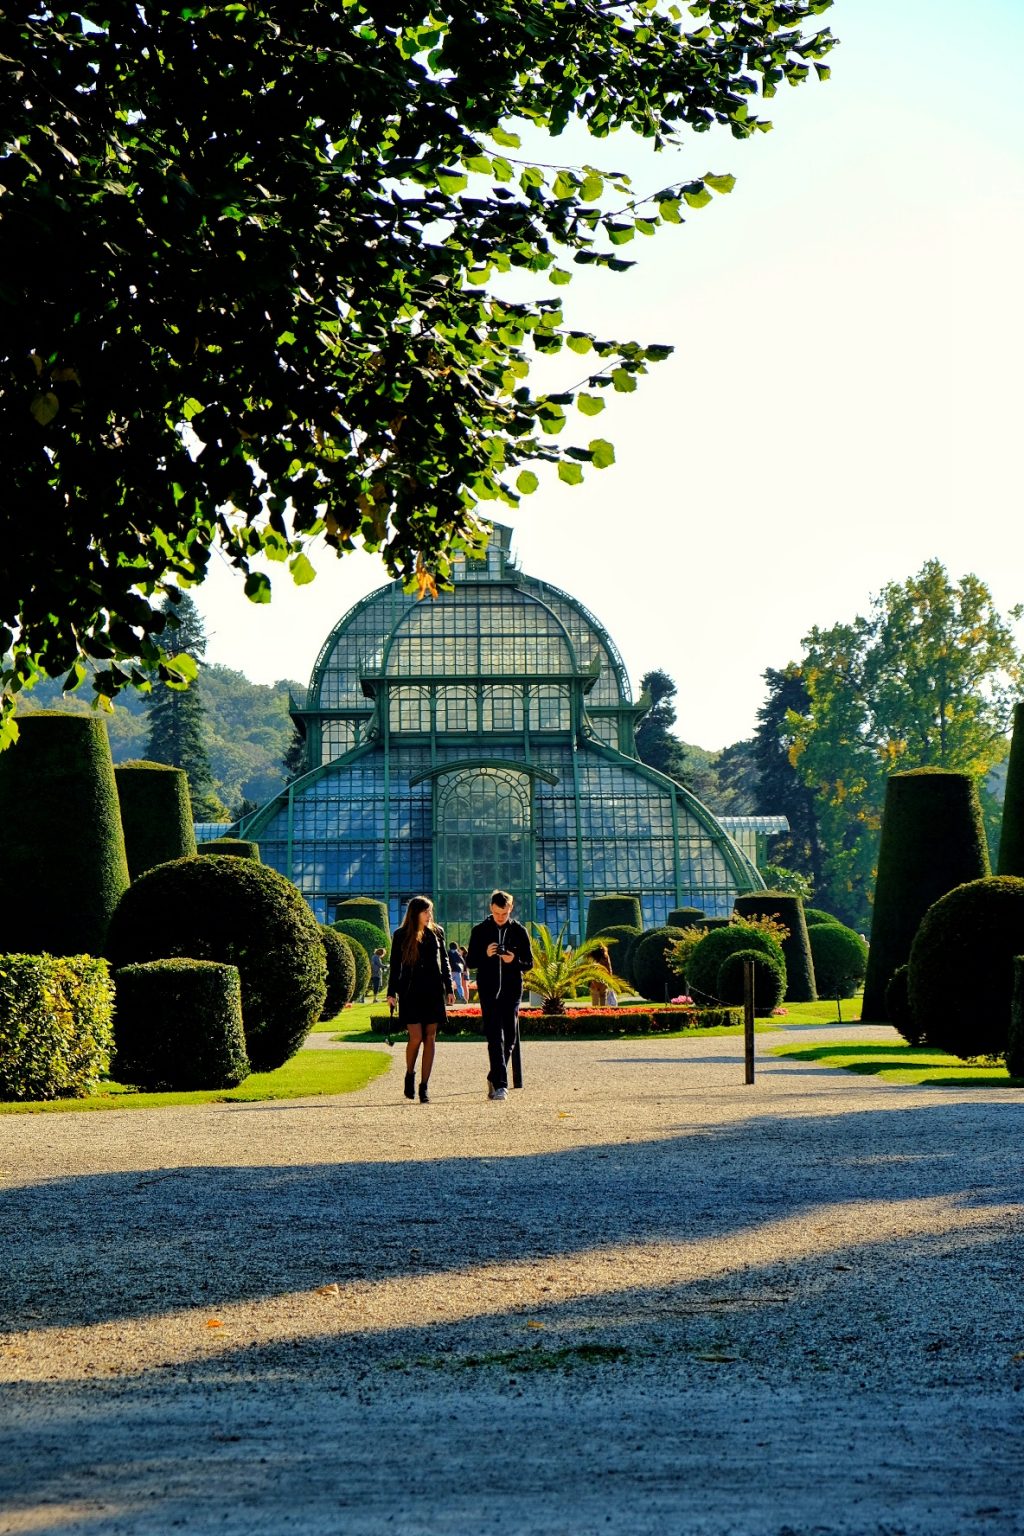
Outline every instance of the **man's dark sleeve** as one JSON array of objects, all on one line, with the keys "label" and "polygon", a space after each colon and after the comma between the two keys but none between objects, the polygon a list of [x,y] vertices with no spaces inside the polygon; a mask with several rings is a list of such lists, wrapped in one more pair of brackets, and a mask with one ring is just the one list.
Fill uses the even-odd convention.
[{"label": "man's dark sleeve", "polygon": [[439,960],[445,993],[448,994],[453,992],[453,985],[451,965],[443,928],[436,928],[435,933],[438,942]]},{"label": "man's dark sleeve", "polygon": [[534,960],[531,941],[527,932],[523,927],[519,942],[519,963],[524,973],[533,967]]},{"label": "man's dark sleeve", "polygon": [[392,940],[389,964],[388,989],[388,995],[396,996],[396,989],[401,973],[401,963],[399,937],[397,933]]},{"label": "man's dark sleeve", "polygon": [[484,937],[484,925],[477,925],[471,931],[466,962],[469,969],[477,969],[486,958],[486,945]]}]

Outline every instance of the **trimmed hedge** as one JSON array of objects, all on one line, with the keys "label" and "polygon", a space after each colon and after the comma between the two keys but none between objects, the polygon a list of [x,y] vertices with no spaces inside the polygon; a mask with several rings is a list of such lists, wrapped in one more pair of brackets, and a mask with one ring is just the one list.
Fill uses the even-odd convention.
[{"label": "trimmed hedge", "polygon": [[1006,1057],[1006,1064],[1009,1074],[1016,1078],[1024,1078],[1024,956],[1016,956],[1013,962],[1013,971],[1014,975],[1010,1019]]},{"label": "trimmed hedge", "polygon": [[114,769],[130,879],[134,880],[156,865],[196,854],[196,845],[187,775],[183,769],[144,760],[132,760],[115,765]]},{"label": "trimmed hedge", "polygon": [[0,954],[0,1101],[15,1102],[85,1097],[108,1068],[113,1039],[112,1023],[114,992],[106,961],[88,956]]},{"label": "trimmed hedge", "polygon": [[802,900],[799,896],[786,892],[765,891],[737,896],[733,910],[741,917],[774,917],[789,930],[789,937],[781,942],[787,977],[786,999],[795,1002],[815,1001],[817,997],[813,963]]},{"label": "trimmed hedge", "polygon": [[679,986],[679,977],[669,966],[667,955],[670,948],[684,934],[682,929],[664,926],[644,932],[635,942],[630,957],[632,983],[641,996],[649,1001],[663,1003],[669,995],[674,994]]},{"label": "trimmed hedge", "polygon": [[910,1045],[916,1047],[925,1043],[924,1035],[916,1028],[910,1004],[908,987],[909,965],[902,965],[894,972],[886,989],[886,1006],[890,1022]]},{"label": "trimmed hedge", "polygon": [[353,996],[354,1001],[360,1001],[368,991],[371,979],[371,970],[370,957],[363,945],[355,939],[343,934],[337,935],[347,944],[350,951],[355,969],[355,978]]},{"label": "trimmed hedge", "polygon": [[785,960],[781,943],[763,930],[748,927],[740,923],[730,923],[726,926],[709,931],[690,956],[686,979],[689,992],[716,1002],[723,1001],[718,991],[719,971],[727,958],[738,951],[751,950],[767,955],[781,965],[785,977]]},{"label": "trimmed hedge", "polygon": [[979,799],[973,778],[966,773],[924,768],[889,776],[882,825],[870,945],[862,1011],[863,1021],[886,1022],[885,989],[895,969],[909,960],[912,944],[923,915],[938,899],[958,886],[989,875],[989,859]]},{"label": "trimmed hedge", "polygon": [[622,894],[591,897],[588,907],[585,938],[590,939],[611,927],[628,926],[643,929],[643,920],[639,898]]},{"label": "trimmed hedge", "polygon": [[[743,1022],[735,1010],[719,1008],[666,1007],[655,1009],[629,1008],[572,1008],[563,1015],[545,1015],[540,1009],[521,1009],[519,1015],[523,1038],[571,1038],[578,1034],[638,1035],[673,1032],[683,1029],[696,1030],[719,1027],[737,1027]],[[483,1033],[480,1008],[450,1009],[448,1016],[448,1030]],[[395,1035],[398,1023],[387,1014],[372,1014],[368,1028],[375,1033]]]},{"label": "trimmed hedge", "polygon": [[730,926],[731,920],[727,917],[704,917],[697,920],[693,926],[707,931],[711,931]]},{"label": "trimmed hedge", "polygon": [[849,998],[854,996],[863,982],[868,960],[868,946],[858,933],[849,927],[836,923],[809,925],[808,932],[813,961],[817,992],[820,998]]},{"label": "trimmed hedge", "polygon": [[352,999],[355,991],[356,971],[354,956],[349,941],[328,926],[321,924],[321,937],[324,947],[327,970],[327,991],[321,1021],[336,1017]]},{"label": "trimmed hedge", "polygon": [[1024,877],[1024,702],[1015,706],[1013,732],[1007,770],[998,857],[998,875]]},{"label": "trimmed hedge", "polygon": [[809,929],[813,925],[827,924],[845,926],[841,924],[841,920],[824,910],[805,906],[804,911],[805,921]]},{"label": "trimmed hedge", "polygon": [[115,973],[116,1002],[115,1049],[111,1071],[115,1079],[148,1090],[188,1091],[236,1087],[250,1073],[244,1038],[240,976],[235,965],[191,959],[168,959],[123,967]]},{"label": "trimmed hedge", "polygon": [[261,856],[258,843],[248,840],[230,837],[223,837],[200,843],[196,851],[201,855],[221,855],[250,859],[261,863]]},{"label": "trimmed hedge", "polygon": [[109,920],[129,881],[116,784],[105,722],[101,718],[43,711],[19,718],[20,739],[0,756],[0,941],[8,952],[62,955],[103,955]]},{"label": "trimmed hedge", "polygon": [[688,906],[671,910],[668,914],[666,920],[666,926],[685,928],[695,925],[699,919],[704,918],[704,910],[696,907]]},{"label": "trimmed hedge", "polygon": [[124,893],[111,925],[107,952],[115,968],[162,959],[205,959],[236,965],[240,974],[246,1049],[254,1071],[275,1070],[295,1053],[322,1012],[326,993],[326,961],[318,922],[296,887],[277,871],[247,858],[212,856],[175,861],[150,870]]},{"label": "trimmed hedge", "polygon": [[339,903],[335,916],[335,920],[360,920],[380,929],[385,935],[386,942],[390,940],[391,933],[387,906],[383,901],[362,897],[351,897]]},{"label": "trimmed hedge", "polygon": [[633,949],[642,934],[642,929],[633,925],[619,924],[602,930],[592,937],[615,941],[610,950],[610,955],[614,971],[624,979],[634,985],[630,964]]},{"label": "trimmed hedge", "polygon": [[383,948],[386,956],[390,949],[390,940],[382,929],[359,919],[343,919],[334,921],[331,925],[335,930],[360,944],[368,957],[375,948]]},{"label": "trimmed hedge", "polygon": [[724,959],[718,970],[717,993],[724,1004],[742,1006],[744,1002],[745,964],[748,959],[754,964],[754,1016],[767,1017],[779,1006],[785,993],[786,977],[784,963],[772,956],[752,947],[734,951]]},{"label": "trimmed hedge", "polygon": [[909,964],[909,995],[914,1024],[931,1046],[961,1057],[1005,1054],[1008,1044],[1015,958],[1024,945],[1024,878],[1002,876],[969,881],[942,897],[925,913],[912,946]]}]

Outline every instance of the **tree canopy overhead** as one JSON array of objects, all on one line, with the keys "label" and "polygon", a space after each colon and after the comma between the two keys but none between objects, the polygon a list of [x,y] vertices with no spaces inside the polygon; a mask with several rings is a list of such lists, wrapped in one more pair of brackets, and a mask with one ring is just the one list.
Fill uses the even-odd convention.
[{"label": "tree canopy overhead", "polygon": [[[157,664],[166,590],[201,581],[215,544],[244,572],[250,598],[268,600],[269,579],[249,564],[259,553],[287,564],[298,583],[312,579],[308,545],[322,536],[340,553],[359,545],[382,551],[389,570],[429,589],[447,576],[449,556],[479,539],[475,508],[496,498],[512,503],[537,485],[528,461],[551,462],[570,485],[614,458],[604,437],[561,446],[569,406],[588,418],[671,349],[573,331],[558,297],[577,264],[624,269],[623,247],[731,189],[732,177],[707,173],[639,199],[624,176],[598,166],[534,164],[516,130],[557,135],[574,120],[600,139],[624,127],[663,147],[720,123],[740,139],[766,126],[751,104],[822,65],[833,40],[817,21],[833,0],[699,0],[682,10],[649,0],[331,0],[174,4],[84,0],[73,9],[10,0],[0,15],[0,615],[3,705],[41,669],[79,680],[85,657],[100,660],[99,687],[110,694]],[[530,387],[531,361],[566,348],[579,355],[579,378],[559,393]],[[492,279],[517,268],[547,276],[553,297],[513,303]]]}]

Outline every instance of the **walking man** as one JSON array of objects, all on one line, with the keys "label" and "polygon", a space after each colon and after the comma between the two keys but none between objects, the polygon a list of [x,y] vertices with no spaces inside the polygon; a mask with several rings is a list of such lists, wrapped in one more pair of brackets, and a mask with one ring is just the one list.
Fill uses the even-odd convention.
[{"label": "walking man", "polygon": [[488,1098],[497,1101],[507,1100],[509,1059],[518,1043],[519,1011],[523,988],[522,977],[533,965],[532,949],[526,929],[512,917],[513,896],[498,889],[492,894],[489,917],[474,927],[471,933],[467,959],[469,968],[477,971],[477,987],[489,1057]]}]

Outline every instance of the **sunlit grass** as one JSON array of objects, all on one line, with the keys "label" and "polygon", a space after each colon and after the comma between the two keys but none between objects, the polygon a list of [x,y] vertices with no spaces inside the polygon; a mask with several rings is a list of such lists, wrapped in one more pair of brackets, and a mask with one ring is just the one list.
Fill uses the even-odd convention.
[{"label": "sunlit grass", "polygon": [[379,1051],[340,1051],[303,1050],[274,1072],[251,1074],[238,1088],[189,1092],[140,1092],[129,1086],[106,1081],[87,1098],[0,1104],[0,1113],[42,1113],[145,1109],[176,1106],[289,1099],[356,1092],[390,1067],[390,1057]]},{"label": "sunlit grass", "polygon": [[965,1061],[934,1049],[903,1044],[844,1042],[809,1047],[785,1046],[772,1048],[771,1054],[862,1074],[879,1076],[889,1082],[922,1086],[977,1087],[1024,1087],[1024,1078],[1011,1078],[1004,1065],[985,1060]]},{"label": "sunlit grass", "polygon": [[832,1024],[836,1023],[851,1024],[859,1022],[861,1017],[862,993],[858,992],[855,997],[841,1000],[838,1004],[834,999],[820,999],[815,1002],[796,1003],[788,1001],[782,1005],[784,1011],[778,1021],[781,1025],[806,1024]]}]

